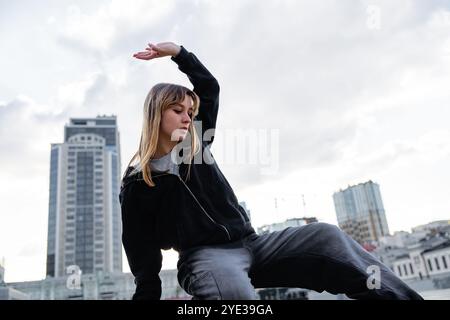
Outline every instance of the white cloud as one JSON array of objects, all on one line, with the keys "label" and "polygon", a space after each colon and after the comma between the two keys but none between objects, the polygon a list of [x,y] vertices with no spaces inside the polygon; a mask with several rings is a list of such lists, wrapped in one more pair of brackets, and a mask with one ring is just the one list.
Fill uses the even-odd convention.
[{"label": "white cloud", "polygon": [[86,96],[85,96],[89,88],[92,87],[96,80],[100,75],[99,73],[95,73],[89,74],[86,78],[77,82],[73,82],[65,84],[59,85],[56,95],[57,100],[56,101],[58,105],[62,103],[75,106],[80,107],[82,106],[85,100]]},{"label": "white cloud", "polygon": [[103,54],[107,52],[121,34],[139,32],[146,29],[151,30],[157,28],[162,19],[174,9],[174,1],[151,1],[135,0],[132,4],[121,1],[114,0],[104,5],[101,5],[92,12],[86,12],[77,5],[71,5],[66,8],[66,16],[64,26],[59,37],[67,41],[77,45],[82,49],[88,48]]}]

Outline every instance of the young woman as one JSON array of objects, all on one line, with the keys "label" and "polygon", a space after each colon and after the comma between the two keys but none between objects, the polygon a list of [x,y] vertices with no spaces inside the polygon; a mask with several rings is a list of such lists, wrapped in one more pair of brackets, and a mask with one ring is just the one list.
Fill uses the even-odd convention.
[{"label": "young woman", "polygon": [[290,227],[281,231],[260,235],[256,234],[244,209],[240,206],[232,188],[220,170],[209,149],[214,137],[212,133],[215,127],[219,104],[219,84],[193,53],[188,52],[184,47],[170,42],[149,44],[145,51],[134,54],[137,59],[148,60],[169,56],[188,77],[193,86],[193,90],[176,84],[162,83],[156,84],[150,91],[145,99],[142,131],[138,150],[130,162],[122,180],[120,196],[123,226],[123,243],[131,270],[135,277],[136,289],[133,299],[161,299],[161,281],[159,275],[162,265],[161,249],[174,249],[179,252],[178,269],[178,280],[181,287],[195,299],[257,299],[254,288],[273,287],[295,287],[311,289],[320,292],[325,290],[334,294],[343,293],[353,299],[423,299],[392,273],[389,269],[336,226],[324,223],[314,223],[299,227]]}]

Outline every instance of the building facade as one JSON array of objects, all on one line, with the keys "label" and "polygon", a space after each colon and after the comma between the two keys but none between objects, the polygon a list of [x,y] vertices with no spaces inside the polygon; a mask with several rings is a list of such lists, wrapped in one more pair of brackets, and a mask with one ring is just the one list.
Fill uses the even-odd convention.
[{"label": "building facade", "polygon": [[450,287],[450,224],[440,221],[436,221],[424,225],[413,228],[411,233],[405,232],[397,232],[392,236],[382,238],[377,247],[372,253],[378,257],[385,264],[401,279],[427,299],[449,299]]},{"label": "building facade", "polygon": [[339,227],[354,239],[361,244],[377,241],[384,236],[389,235],[389,230],[380,191],[379,185],[371,181],[353,186],[350,186],[346,189],[333,194],[333,198]]},{"label": "building facade", "polygon": [[76,272],[87,274],[98,272],[120,272],[122,268],[121,224],[120,207],[118,198],[120,185],[120,151],[119,134],[116,116],[99,116],[95,118],[83,118],[71,119],[64,129],[64,142],[51,144],[50,169],[50,184],[48,226],[47,262],[46,275],[50,277],[59,277]]},{"label": "building facade", "polygon": [[[94,274],[75,274],[59,277],[48,277],[44,280],[10,283],[9,282],[8,287],[16,292],[22,292],[31,300],[131,300],[136,288],[134,281],[134,276],[130,273],[123,273],[121,272],[109,273],[98,272]],[[162,285],[161,300],[188,300],[192,298],[177,284],[177,269],[170,270],[161,270],[160,274]]]},{"label": "building facade", "polygon": [[426,233],[435,234],[441,231],[450,229],[450,220],[438,220],[440,221],[435,221],[422,225],[412,228],[412,233],[417,233],[421,232]]},{"label": "building facade", "polygon": [[445,275],[450,277],[450,240],[443,239],[440,241],[436,241],[436,243],[430,247],[425,249],[422,244],[416,248],[410,248],[409,253],[402,256],[399,256],[393,264],[393,270],[396,274],[399,277],[403,280],[421,280],[425,278],[432,278]]}]

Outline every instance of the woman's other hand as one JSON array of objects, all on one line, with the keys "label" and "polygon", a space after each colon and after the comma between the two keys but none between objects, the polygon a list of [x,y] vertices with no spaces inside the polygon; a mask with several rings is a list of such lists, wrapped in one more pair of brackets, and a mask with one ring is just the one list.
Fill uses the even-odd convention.
[{"label": "woman's other hand", "polygon": [[133,57],[144,60],[150,60],[155,58],[159,58],[167,56],[175,56],[181,51],[181,47],[172,42],[163,42],[156,44],[148,43],[148,47],[143,51],[133,54]]}]

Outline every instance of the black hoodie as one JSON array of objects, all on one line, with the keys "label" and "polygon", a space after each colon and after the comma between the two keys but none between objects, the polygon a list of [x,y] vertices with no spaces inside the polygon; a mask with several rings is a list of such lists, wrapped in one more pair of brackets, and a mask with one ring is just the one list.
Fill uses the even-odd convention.
[{"label": "black hoodie", "polygon": [[[134,168],[129,166],[121,185],[120,197],[123,229],[122,240],[132,274],[135,275],[136,291],[132,299],[161,299],[161,281],[159,275],[162,265],[161,249],[174,249],[181,254],[194,247],[236,241],[255,232],[244,209],[240,206],[232,188],[220,170],[209,149],[214,137],[208,141],[201,141],[201,154],[203,155],[201,163],[192,163],[189,177],[187,177],[188,164],[182,162],[179,166],[180,176],[169,173],[152,171],[152,178],[156,186],[150,188],[143,180],[141,172],[131,174]],[[200,98],[200,105],[198,114],[194,121],[201,121],[202,131],[215,128],[219,103],[219,83],[194,55],[181,46],[181,50],[177,56],[171,58],[186,75],[194,86],[193,90]]]}]

